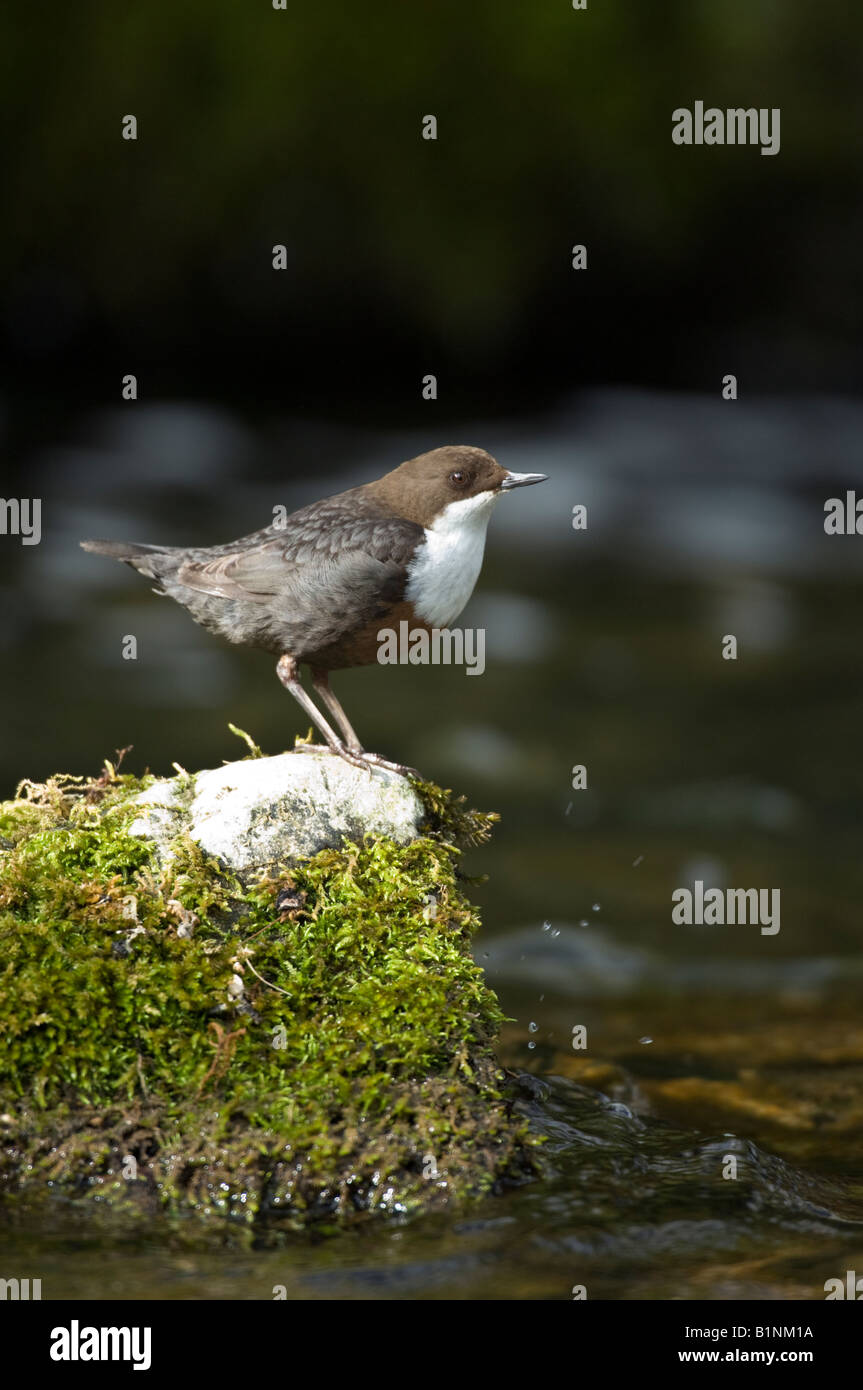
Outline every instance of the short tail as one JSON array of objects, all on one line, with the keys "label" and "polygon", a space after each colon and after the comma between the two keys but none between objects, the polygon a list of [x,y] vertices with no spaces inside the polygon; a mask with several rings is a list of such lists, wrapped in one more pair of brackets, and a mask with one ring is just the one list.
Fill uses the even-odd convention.
[{"label": "short tail", "polygon": [[154,545],[118,542],[107,540],[85,540],[80,543],[83,549],[119,560],[130,565],[143,574],[153,578],[157,577],[153,563],[156,558],[170,553],[171,548]]}]

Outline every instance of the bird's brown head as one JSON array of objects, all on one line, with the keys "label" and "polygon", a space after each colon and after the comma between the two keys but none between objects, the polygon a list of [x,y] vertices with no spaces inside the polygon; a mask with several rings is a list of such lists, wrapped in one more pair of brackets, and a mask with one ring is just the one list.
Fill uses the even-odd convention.
[{"label": "bird's brown head", "polygon": [[546,475],[513,473],[504,468],[485,450],[471,446],[444,446],[422,454],[406,462],[370,486],[385,502],[401,515],[424,526],[430,526],[454,503],[473,501],[473,505],[465,507],[465,512],[481,512],[506,490],[545,480]]}]

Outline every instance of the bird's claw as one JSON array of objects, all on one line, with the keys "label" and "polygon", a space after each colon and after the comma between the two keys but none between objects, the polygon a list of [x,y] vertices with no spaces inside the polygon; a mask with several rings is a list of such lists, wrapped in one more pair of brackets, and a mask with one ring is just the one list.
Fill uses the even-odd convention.
[{"label": "bird's claw", "polygon": [[370,771],[366,756],[363,752],[350,749],[346,744],[340,743],[329,748],[331,752],[353,765]]},{"label": "bird's claw", "polygon": [[384,759],[381,755],[370,753],[364,753],[363,756],[367,762],[373,765],[406,777],[413,776],[419,778],[420,775],[416,769]]},{"label": "bird's claw", "polygon": [[377,767],[407,777],[413,776],[418,778],[420,774],[414,769],[401,764],[390,761],[377,754],[364,751],[351,749],[345,743],[331,746],[330,751],[353,765],[364,769],[371,773],[373,767]]}]

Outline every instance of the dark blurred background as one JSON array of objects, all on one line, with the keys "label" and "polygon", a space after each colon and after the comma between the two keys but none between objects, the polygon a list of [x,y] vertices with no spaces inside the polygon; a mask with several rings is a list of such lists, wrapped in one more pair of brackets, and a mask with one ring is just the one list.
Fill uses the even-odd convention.
[{"label": "dark blurred background", "polygon": [[[783,886],[788,904],[772,953],[853,949],[859,938],[859,614],[863,568],[856,539],[824,537],[823,500],[862,481],[860,59],[863,15],[836,0],[595,4],[578,13],[565,1],[290,6],[287,12],[210,0],[165,7],[82,2],[72,10],[11,7],[0,20],[9,124],[2,229],[3,495],[43,498],[42,544],[2,536],[0,786],[10,796],[20,777],[90,770],[126,743],[130,768],[206,767],[244,752],[225,727],[233,719],[274,752],[306,728],[264,656],[223,647],[121,566],[78,551],[85,535],[207,545],[265,525],[277,503],[293,508],[447,441],[482,444],[509,466],[549,472],[550,483],[502,502],[492,525],[484,575],[464,622],[488,628],[488,669],[481,679],[438,668],[350,671],[335,681],[365,741],[505,814],[496,843],[475,857],[490,929],[545,920],[596,921],[672,950],[731,950],[729,935],[683,933],[669,923],[669,890],[704,867],[720,881]],[[750,147],[682,148],[671,143],[671,110],[695,102],[781,108],[781,152],[771,158]],[[732,949],[764,954],[765,940],[738,929]],[[570,790],[572,764],[588,764],[588,791]],[[724,633],[738,635],[739,661],[720,660]],[[121,660],[124,634],[139,637],[139,661]],[[722,376],[738,376],[739,400],[721,400]],[[571,507],[588,505],[588,530],[571,530]],[[571,269],[572,244],[587,245],[588,270]],[[137,375],[139,400],[121,400],[122,377]],[[423,115],[437,115],[438,141],[421,139]],[[138,141],[121,139],[123,115],[138,117]],[[287,245],[288,270],[272,270],[274,244]],[[437,376],[438,400],[422,399],[422,377]]]}]

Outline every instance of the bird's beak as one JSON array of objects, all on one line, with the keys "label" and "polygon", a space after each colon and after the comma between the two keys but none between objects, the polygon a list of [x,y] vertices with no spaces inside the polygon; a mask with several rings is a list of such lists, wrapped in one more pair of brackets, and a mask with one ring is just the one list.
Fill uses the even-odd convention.
[{"label": "bird's beak", "polygon": [[500,483],[501,490],[509,490],[518,487],[535,484],[547,480],[548,475],[536,473],[522,473],[508,472]]}]

